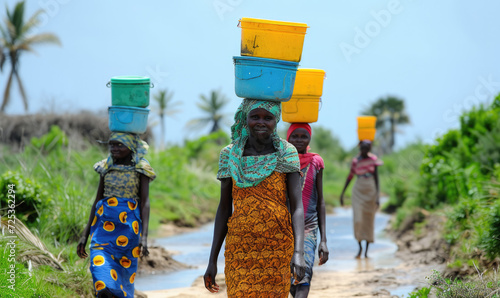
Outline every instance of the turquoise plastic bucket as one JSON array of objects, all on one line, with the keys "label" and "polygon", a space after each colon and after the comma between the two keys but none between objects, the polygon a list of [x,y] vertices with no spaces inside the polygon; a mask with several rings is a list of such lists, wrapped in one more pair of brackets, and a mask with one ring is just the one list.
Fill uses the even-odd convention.
[{"label": "turquoise plastic bucket", "polygon": [[113,106],[129,106],[145,108],[149,105],[150,97],[150,78],[141,76],[116,76],[111,78],[110,82],[108,82],[108,87],[111,87],[111,91],[112,103]]},{"label": "turquoise plastic bucket", "polygon": [[145,132],[147,128],[147,123],[148,119],[149,109],[143,108],[124,106],[109,106],[108,109],[109,123],[108,121],[109,129],[113,132],[126,132],[138,134],[141,134]]},{"label": "turquoise plastic bucket", "polygon": [[299,63],[295,62],[281,60],[244,56],[233,56],[235,67],[235,92],[238,97],[273,101],[286,102],[291,98],[293,91],[296,74]]}]

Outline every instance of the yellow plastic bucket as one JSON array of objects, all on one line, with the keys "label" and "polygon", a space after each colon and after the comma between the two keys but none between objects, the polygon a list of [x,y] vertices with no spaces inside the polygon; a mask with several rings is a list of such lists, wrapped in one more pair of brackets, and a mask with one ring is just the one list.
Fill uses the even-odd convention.
[{"label": "yellow plastic bucket", "polygon": [[377,117],[373,116],[359,116],[358,118],[357,116],[358,128],[358,129],[365,128],[373,128],[373,130],[376,126],[376,123]]},{"label": "yellow plastic bucket", "polygon": [[307,24],[259,19],[249,18],[243,18],[239,20],[238,27],[242,27],[241,44],[241,55],[290,61],[299,62],[301,58],[305,34],[308,27]]},{"label": "yellow plastic bucket", "polygon": [[323,90],[323,84],[325,76],[325,71],[320,69],[302,69],[300,68],[297,70],[294,87],[292,95],[294,97],[302,97],[306,96],[317,97],[321,97]]},{"label": "yellow plastic bucket", "polygon": [[360,128],[356,131],[358,132],[358,137],[360,141],[364,140],[368,140],[373,141],[375,137],[376,131],[376,129],[374,128]]},{"label": "yellow plastic bucket", "polygon": [[319,110],[319,106],[321,99],[318,97],[292,97],[288,102],[282,102],[282,121],[290,123],[310,123],[317,122],[318,118]]}]

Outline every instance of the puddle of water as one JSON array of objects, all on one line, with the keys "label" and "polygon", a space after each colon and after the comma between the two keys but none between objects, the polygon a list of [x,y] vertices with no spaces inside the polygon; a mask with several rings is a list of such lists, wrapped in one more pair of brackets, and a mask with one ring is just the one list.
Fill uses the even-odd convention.
[{"label": "puddle of water", "polygon": [[395,289],[391,289],[390,291],[391,295],[395,295],[399,297],[408,297],[408,294],[414,291],[414,289],[418,286],[412,285],[408,285],[410,286],[402,286]]},{"label": "puddle of water", "polygon": [[[376,214],[375,223],[376,242],[369,245],[369,259],[355,259],[354,257],[358,250],[358,245],[353,236],[352,209],[336,208],[334,214],[327,215],[326,222],[326,227],[330,260],[322,266],[315,266],[315,270],[340,271],[368,270],[376,268],[388,268],[397,266],[400,262],[394,255],[398,247],[386,237],[383,232],[389,220],[390,216],[380,213]],[[173,257],[178,261],[192,266],[195,268],[164,274],[141,276],[137,277],[135,283],[138,290],[143,291],[178,288],[191,286],[195,279],[204,274],[209,256],[214,224],[210,223],[196,231],[170,237],[156,239],[155,244],[160,245],[171,251],[180,252]],[[224,272],[224,258],[222,248],[218,260],[218,272]]]}]

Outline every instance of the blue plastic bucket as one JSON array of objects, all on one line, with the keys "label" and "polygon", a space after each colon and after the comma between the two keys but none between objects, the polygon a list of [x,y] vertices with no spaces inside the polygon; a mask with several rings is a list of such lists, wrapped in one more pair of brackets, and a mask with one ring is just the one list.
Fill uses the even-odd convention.
[{"label": "blue plastic bucket", "polygon": [[107,85],[107,86],[111,88],[112,106],[129,106],[145,108],[149,105],[150,97],[150,89],[151,85],[149,77],[137,76],[116,76],[111,78]]},{"label": "blue plastic bucket", "polygon": [[244,56],[237,56],[233,58],[235,66],[235,92],[238,97],[274,101],[285,102],[289,100],[292,96],[297,69],[299,64],[295,62],[280,60],[263,58]]},{"label": "blue plastic bucket", "polygon": [[108,109],[109,123],[108,121],[109,129],[113,132],[126,132],[138,134],[141,134],[145,132],[147,128],[147,123],[148,119],[149,109],[125,106],[109,106]]}]

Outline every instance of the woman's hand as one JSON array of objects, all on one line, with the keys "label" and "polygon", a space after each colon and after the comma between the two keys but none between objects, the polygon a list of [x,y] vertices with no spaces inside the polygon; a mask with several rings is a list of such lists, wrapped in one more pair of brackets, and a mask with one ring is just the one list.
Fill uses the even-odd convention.
[{"label": "woman's hand", "polygon": [[329,257],[329,252],[327,247],[326,242],[320,242],[320,244],[318,248],[319,261],[319,265],[322,265],[328,261]]},{"label": "woman's hand", "polygon": [[81,237],[77,246],[77,255],[81,258],[83,259],[88,257],[88,255],[86,252],[85,247],[87,242],[87,238],[85,237]]},{"label": "woman's hand", "polygon": [[206,289],[212,293],[216,293],[219,291],[219,287],[215,281],[215,279],[217,272],[217,265],[215,264],[209,264],[206,271],[204,275],[204,282]]},{"label": "woman's hand", "polygon": [[140,255],[145,257],[149,255],[148,247],[147,242],[147,237],[143,236],[142,235],[139,246],[140,253],[141,251]]},{"label": "woman's hand", "polygon": [[295,281],[295,284],[297,284],[304,278],[305,274],[306,266],[303,254],[303,252],[294,252],[291,262],[291,274]]}]

